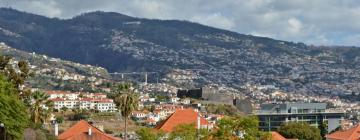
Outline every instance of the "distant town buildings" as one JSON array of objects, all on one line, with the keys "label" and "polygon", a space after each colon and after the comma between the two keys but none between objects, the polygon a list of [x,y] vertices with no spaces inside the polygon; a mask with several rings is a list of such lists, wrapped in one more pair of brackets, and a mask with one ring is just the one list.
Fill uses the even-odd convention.
[{"label": "distant town buildings", "polygon": [[65,107],[69,109],[86,109],[88,110],[93,109],[97,110],[101,112],[112,112],[116,110],[116,107],[112,99],[108,99],[105,94],[99,93],[84,93],[78,92],[58,91],[46,91],[46,92],[50,97],[49,99],[54,102],[54,108],[59,110]]}]

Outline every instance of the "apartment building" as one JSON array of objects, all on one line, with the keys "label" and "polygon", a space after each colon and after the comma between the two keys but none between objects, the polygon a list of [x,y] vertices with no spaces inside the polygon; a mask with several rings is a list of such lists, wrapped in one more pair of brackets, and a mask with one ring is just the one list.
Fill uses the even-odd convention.
[{"label": "apartment building", "polygon": [[306,122],[313,126],[318,126],[326,122],[328,123],[328,133],[335,129],[340,125],[340,121],[343,120],[345,113],[340,111],[330,110],[326,108],[326,103],[279,103],[281,104],[273,103],[268,104],[261,104],[260,107],[261,108],[258,113],[256,113],[259,119],[259,126],[261,130],[268,131],[272,131],[276,130],[284,123],[291,121],[302,122]]},{"label": "apartment building", "polygon": [[112,99],[108,99],[105,94],[97,93],[82,93],[78,92],[74,93],[66,91],[49,91],[45,92],[51,97],[49,99],[53,101],[54,103],[54,108],[59,110],[64,107],[68,108],[69,109],[77,109],[75,108],[82,109],[93,109],[97,110],[101,112],[112,112],[116,110],[116,107]]}]

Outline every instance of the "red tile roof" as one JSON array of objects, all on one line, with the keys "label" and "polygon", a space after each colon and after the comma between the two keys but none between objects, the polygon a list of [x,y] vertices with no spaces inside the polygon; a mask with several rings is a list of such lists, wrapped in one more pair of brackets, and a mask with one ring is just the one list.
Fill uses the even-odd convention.
[{"label": "red tile roof", "polygon": [[[85,121],[83,120],[81,120],[73,126],[58,136],[58,140],[121,140],[120,138],[116,138],[106,134],[102,132],[98,129],[95,127],[94,127]],[[91,128],[91,135],[88,135],[89,128]]]},{"label": "red tile roof", "polygon": [[93,101],[93,99],[91,98],[81,98],[80,101]]},{"label": "red tile roof", "polygon": [[[195,126],[196,127],[198,112],[195,112],[194,109],[181,109],[177,110],[172,114],[165,120],[154,128],[157,129],[162,130],[166,132],[170,132],[177,126],[181,124],[192,124],[192,122]],[[205,119],[202,117],[200,117],[200,122],[201,126],[205,125],[209,125],[209,122]]]},{"label": "red tile roof", "polygon": [[288,140],[286,138],[281,135],[277,132],[271,132],[272,138],[272,140]]},{"label": "red tile roof", "polygon": [[54,102],[63,101],[65,101],[65,99],[59,98],[56,98],[52,99],[48,99]]},{"label": "red tile roof", "polygon": [[111,99],[93,99],[93,101],[105,103],[112,103],[114,101]]},{"label": "red tile roof", "polygon": [[337,131],[331,134],[324,136],[328,139],[335,140],[359,140],[360,136],[360,125],[356,125],[358,126],[355,126],[349,129],[344,131],[344,130]]}]

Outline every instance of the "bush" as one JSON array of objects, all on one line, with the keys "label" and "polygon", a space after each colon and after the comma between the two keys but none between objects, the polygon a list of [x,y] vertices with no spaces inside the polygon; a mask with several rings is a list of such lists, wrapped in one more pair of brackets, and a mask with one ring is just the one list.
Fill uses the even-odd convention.
[{"label": "bush", "polygon": [[112,130],[108,129],[104,129],[104,132],[108,134],[113,134],[114,132]]},{"label": "bush", "polygon": [[56,122],[60,124],[63,123],[64,119],[64,117],[62,116],[57,116],[56,118]]},{"label": "bush", "polygon": [[28,127],[29,122],[28,113],[25,105],[19,98],[17,90],[15,89],[13,84],[12,83],[7,81],[6,77],[1,74],[0,75],[0,122],[5,124],[5,125],[7,129],[7,134],[10,139],[22,139],[24,131],[25,128]]},{"label": "bush", "polygon": [[280,134],[287,138],[293,138],[309,140],[321,140],[322,138],[320,132],[321,131],[317,128],[309,125],[309,124],[302,122],[290,122],[282,125],[278,130]]},{"label": "bush", "polygon": [[164,136],[164,133],[161,131],[159,131],[152,129],[144,127],[145,128],[141,128],[136,131],[137,136],[138,134],[139,139],[144,140],[157,140]]},{"label": "bush", "polygon": [[90,117],[90,113],[89,113],[85,111],[80,111],[82,112],[77,112],[73,115],[72,120],[85,120],[89,118]]}]

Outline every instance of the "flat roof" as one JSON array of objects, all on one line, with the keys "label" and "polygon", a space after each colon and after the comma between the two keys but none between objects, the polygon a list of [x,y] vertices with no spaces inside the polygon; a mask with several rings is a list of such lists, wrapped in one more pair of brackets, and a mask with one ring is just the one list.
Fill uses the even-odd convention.
[{"label": "flat roof", "polygon": [[254,115],[262,115],[264,116],[269,115],[267,116],[276,115],[310,115],[325,114],[345,114],[345,112],[340,112],[340,111],[338,112],[321,112],[305,113],[254,113]]}]

